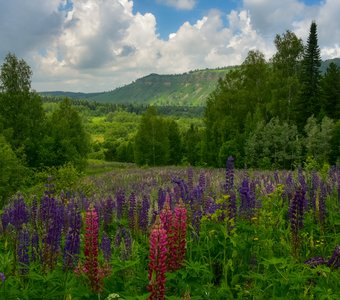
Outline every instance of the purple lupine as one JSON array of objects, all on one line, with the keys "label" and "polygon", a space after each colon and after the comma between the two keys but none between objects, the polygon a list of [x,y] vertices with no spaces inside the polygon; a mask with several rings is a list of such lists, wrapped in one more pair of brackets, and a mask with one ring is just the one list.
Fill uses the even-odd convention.
[{"label": "purple lupine", "polygon": [[327,263],[328,266],[331,267],[336,268],[340,268],[340,244],[337,244],[335,248],[331,257]]},{"label": "purple lupine", "polygon": [[64,251],[64,269],[73,270],[77,264],[79,259],[80,249],[80,232],[82,224],[82,220],[81,216],[80,211],[76,202],[72,201],[67,207],[68,215],[68,225],[65,244]]},{"label": "purple lupine", "polygon": [[132,251],[132,240],[130,232],[124,227],[119,227],[116,233],[115,240],[114,244],[116,249],[121,249],[121,258],[122,260],[126,260],[130,258]]},{"label": "purple lupine", "polygon": [[323,181],[322,180],[320,184],[319,203],[319,208],[318,206],[319,214],[319,218],[320,224],[324,225],[326,216],[326,204],[327,188],[326,183]]},{"label": "purple lupine", "polygon": [[34,229],[35,227],[36,229],[37,224],[38,210],[38,202],[36,197],[35,196],[32,202],[30,216],[31,214],[30,220],[31,218],[31,223]]},{"label": "purple lupine", "polygon": [[[188,202],[188,198],[189,194],[188,186],[183,179],[179,178],[174,178],[173,177],[172,182],[178,185],[180,189],[180,198],[186,203]],[[179,199],[175,199],[178,201],[179,201]]]},{"label": "purple lupine", "polygon": [[206,187],[206,181],[205,174],[202,170],[200,173],[199,180],[199,185],[202,191],[205,191]]},{"label": "purple lupine", "polygon": [[136,196],[134,192],[132,192],[129,198],[129,207],[128,216],[129,226],[131,231],[135,231],[137,229],[136,218],[136,209],[137,203]]},{"label": "purple lupine", "polygon": [[26,274],[28,272],[29,262],[30,264],[29,255],[30,238],[28,230],[26,228],[22,228],[19,233],[18,236],[17,256],[17,260],[19,264],[20,271],[22,274]]},{"label": "purple lupine", "polygon": [[198,239],[200,235],[200,230],[201,220],[203,215],[201,210],[199,209],[198,209],[194,211],[192,217],[192,221],[193,233],[195,238]]},{"label": "purple lupine", "polygon": [[107,263],[111,261],[112,252],[111,251],[111,241],[108,235],[104,232],[103,232],[101,240],[100,248],[101,248],[104,258],[104,259]]},{"label": "purple lupine", "polygon": [[316,256],[316,257],[311,258],[305,261],[304,263],[309,266],[313,268],[317,267],[317,266],[326,264],[327,262],[324,258],[320,256]]},{"label": "purple lupine", "polygon": [[142,203],[141,210],[139,214],[139,227],[142,232],[146,233],[147,231],[148,226],[149,222],[149,214],[150,202],[147,196],[145,194],[143,197]]},{"label": "purple lupine", "polygon": [[310,193],[310,202],[311,208],[312,208],[315,213],[316,211],[316,199],[318,191],[319,185],[320,185],[320,181],[319,177],[315,171],[312,172],[312,177]]},{"label": "purple lupine", "polygon": [[36,230],[32,232],[31,243],[31,261],[35,262],[36,261],[40,261],[41,257],[39,242],[39,236]]},{"label": "purple lupine", "polygon": [[110,224],[111,224],[113,215],[113,211],[115,207],[115,204],[111,196],[110,196],[104,201],[103,206],[103,219],[104,229],[107,229]]},{"label": "purple lupine", "polygon": [[234,158],[231,156],[229,156],[227,160],[226,165],[225,189],[225,193],[228,194],[233,190],[234,184]]},{"label": "purple lupine", "polygon": [[299,230],[303,227],[304,197],[304,193],[301,186],[296,191],[293,198],[291,199],[289,209],[289,215],[291,231],[292,235],[293,249],[295,254],[298,249],[299,245],[299,234],[298,236]]},{"label": "purple lupine", "polygon": [[308,208],[308,201],[306,197],[307,189],[307,185],[304,174],[303,175],[303,171],[300,167],[298,170],[298,180],[301,188],[301,192],[303,195],[303,206],[304,210],[307,210]]},{"label": "purple lupine", "polygon": [[0,272],[0,280],[1,282],[5,282],[6,278],[6,277],[4,273]]},{"label": "purple lupine", "polygon": [[116,195],[116,206],[117,218],[120,219],[123,217],[126,204],[125,201],[125,194],[124,190],[119,190]]},{"label": "purple lupine", "polygon": [[60,244],[63,225],[64,217],[64,209],[63,205],[53,198],[47,195],[42,199],[40,207],[39,216],[41,220],[45,233],[43,239],[43,243],[44,247],[43,252],[43,262],[45,266],[49,266],[49,268],[53,268],[57,258],[60,248]]},{"label": "purple lupine", "polygon": [[248,179],[249,178],[245,177],[242,182],[240,189],[239,187],[240,199],[240,204],[239,213],[241,217],[246,218],[250,218],[251,216],[251,210],[252,208],[250,202],[250,189]]},{"label": "purple lupine", "polygon": [[284,189],[284,193],[283,193],[285,197],[289,200],[293,198],[294,190],[294,184],[292,172],[289,172],[287,177],[286,177]]},{"label": "purple lupine", "polygon": [[27,223],[29,220],[29,211],[26,205],[22,196],[20,196],[16,199],[15,199],[12,205],[9,209],[9,223],[13,225],[15,228],[17,232],[22,228],[23,224]]},{"label": "purple lupine", "polygon": [[188,178],[188,186],[189,194],[193,189],[193,170],[192,168],[188,168],[187,172]]},{"label": "purple lupine", "polygon": [[204,214],[210,216],[215,212],[218,207],[218,206],[215,202],[212,197],[208,196],[205,202],[204,210]]},{"label": "purple lupine", "polygon": [[161,211],[165,202],[166,198],[166,191],[165,191],[161,188],[159,188],[158,193],[158,211]]}]

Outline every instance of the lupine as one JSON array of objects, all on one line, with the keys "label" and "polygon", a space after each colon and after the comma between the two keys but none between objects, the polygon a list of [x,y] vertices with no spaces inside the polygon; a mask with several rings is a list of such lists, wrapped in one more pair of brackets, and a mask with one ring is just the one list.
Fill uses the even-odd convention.
[{"label": "lupine", "polygon": [[160,211],[163,207],[164,204],[166,200],[166,191],[165,191],[161,188],[159,188],[158,193],[158,210]]},{"label": "lupine", "polygon": [[108,235],[104,232],[103,231],[101,242],[100,248],[101,248],[104,258],[104,259],[106,262],[110,262],[112,254],[111,249],[111,241]]},{"label": "lupine", "polygon": [[[122,260],[126,260],[129,259],[132,253],[132,241],[130,232],[124,227],[119,227],[116,233],[114,244],[115,248],[118,249],[122,246],[121,253],[121,258]],[[122,243],[123,241],[123,245]]]},{"label": "lupine", "polygon": [[166,231],[160,221],[159,217],[157,217],[156,221],[151,230],[149,242],[150,242],[149,267],[148,277],[149,281],[148,289],[151,293],[148,299],[151,300],[163,300],[165,297],[166,288],[165,290],[167,263],[167,255],[168,251],[167,246],[167,235]]},{"label": "lupine", "polygon": [[5,282],[6,278],[6,277],[4,273],[0,272],[0,280],[1,282]]},{"label": "lupine", "polygon": [[141,231],[145,233],[147,231],[149,220],[149,213],[150,203],[148,197],[144,195],[143,198],[142,203],[141,210],[139,214],[139,227]]},{"label": "lupine", "polygon": [[304,197],[304,193],[301,187],[299,187],[296,191],[294,196],[291,200],[289,208],[290,228],[291,228],[293,249],[295,254],[298,249],[299,243],[299,237],[298,235],[299,231],[303,226],[303,219]]},{"label": "lupine", "polygon": [[135,231],[137,227],[136,224],[136,196],[134,192],[132,192],[129,199],[129,207],[128,216],[129,226],[131,231]]},{"label": "lupine", "polygon": [[340,244],[338,244],[335,248],[331,257],[327,263],[328,266],[331,267],[336,268],[340,268]]},{"label": "lupine", "polygon": [[326,199],[327,189],[326,184],[323,180],[320,185],[319,201],[318,206],[319,218],[320,224],[324,225],[325,220],[326,216]]},{"label": "lupine", "polygon": [[98,215],[96,211],[92,205],[89,208],[86,213],[85,226],[85,251],[84,249],[85,259],[84,270],[90,282],[91,287],[94,292],[100,292],[102,288],[102,278],[99,277],[98,252],[98,236],[99,230]]},{"label": "lupine", "polygon": [[193,169],[191,168],[189,168],[187,172],[188,176],[188,184],[189,194],[193,189]]},{"label": "lupine", "polygon": [[39,242],[39,236],[37,232],[35,231],[33,231],[31,239],[31,261],[38,261],[42,258],[41,257]]},{"label": "lupine", "polygon": [[117,218],[120,219],[123,217],[124,211],[126,205],[125,200],[125,194],[123,190],[119,190],[116,195],[116,202]]},{"label": "lupine", "polygon": [[17,232],[22,228],[23,224],[27,223],[29,220],[29,211],[26,205],[22,196],[19,196],[14,202],[12,206],[10,207],[9,212],[9,223],[13,225],[15,228]]},{"label": "lupine", "polygon": [[82,223],[81,220],[81,215],[77,205],[75,202],[71,202],[68,206],[68,211],[69,219],[67,232],[64,250],[64,269],[73,269],[77,264],[79,256],[80,250],[80,232]]},{"label": "lupine", "polygon": [[310,204],[312,209],[316,212],[316,201],[317,193],[320,182],[320,180],[316,172],[314,170],[312,173],[312,179],[310,193]]},{"label": "lupine", "polygon": [[113,211],[115,207],[115,204],[110,195],[104,202],[103,209],[103,220],[104,228],[107,229],[109,225],[110,225],[112,221]]},{"label": "lupine", "polygon": [[168,247],[169,251],[169,255],[168,259],[169,265],[168,264],[169,271],[174,271],[179,269],[183,264],[186,252],[186,243],[187,221],[187,210],[183,202],[181,200],[180,203],[176,204],[174,211],[173,219],[171,229],[169,230]]},{"label": "lupine", "polygon": [[202,191],[205,191],[206,187],[206,183],[205,174],[203,171],[200,173],[199,180],[199,185]]},{"label": "lupine", "polygon": [[24,228],[20,230],[18,237],[17,256],[17,260],[20,266],[20,270],[22,274],[26,274],[28,271],[29,261],[30,263],[29,256],[30,236],[28,231],[27,228]]},{"label": "lupine", "polygon": [[63,225],[64,217],[64,210],[63,205],[53,198],[46,195],[41,202],[40,211],[40,216],[43,226],[45,230],[45,234],[43,240],[44,247],[43,252],[43,264],[48,267],[52,269],[56,262],[59,252]]}]

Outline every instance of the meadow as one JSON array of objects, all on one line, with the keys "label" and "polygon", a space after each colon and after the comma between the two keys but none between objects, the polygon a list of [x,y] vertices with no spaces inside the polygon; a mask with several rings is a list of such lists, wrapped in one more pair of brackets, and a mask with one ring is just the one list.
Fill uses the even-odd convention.
[{"label": "meadow", "polygon": [[133,164],[123,168],[114,167],[91,172],[70,189],[63,189],[51,177],[40,194],[17,194],[13,199],[0,213],[0,299],[247,299],[339,299],[340,263],[340,170],[335,168],[325,168],[318,172],[299,169],[295,171],[277,171],[235,170],[233,158],[228,158],[226,169],[179,167],[135,168]]}]

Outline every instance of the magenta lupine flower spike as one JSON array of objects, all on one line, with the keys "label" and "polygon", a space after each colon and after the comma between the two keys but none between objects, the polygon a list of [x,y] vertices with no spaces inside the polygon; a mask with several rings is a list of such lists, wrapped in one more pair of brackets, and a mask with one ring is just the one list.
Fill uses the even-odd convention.
[{"label": "magenta lupine flower spike", "polygon": [[90,281],[91,287],[93,291],[98,292],[101,290],[101,281],[98,275],[99,274],[98,257],[98,232],[99,228],[98,223],[98,215],[92,204],[86,212],[86,217],[85,222],[86,226],[85,239],[85,248],[84,252],[85,256],[85,262],[84,269]]},{"label": "magenta lupine flower spike", "polygon": [[183,202],[181,201],[175,206],[173,219],[171,228],[169,232],[169,240],[168,238],[169,246],[169,255],[168,259],[169,263],[169,271],[173,271],[178,270],[182,266],[186,253],[186,246],[187,216],[187,210]]},{"label": "magenta lupine flower spike", "polygon": [[148,289],[151,293],[148,299],[151,300],[163,300],[165,296],[165,287],[166,277],[165,275],[167,268],[166,264],[167,260],[167,236],[166,231],[160,221],[159,215],[157,217],[155,223],[152,228],[150,236],[150,251],[149,260],[150,258],[149,267],[149,272],[148,276],[149,282]]}]

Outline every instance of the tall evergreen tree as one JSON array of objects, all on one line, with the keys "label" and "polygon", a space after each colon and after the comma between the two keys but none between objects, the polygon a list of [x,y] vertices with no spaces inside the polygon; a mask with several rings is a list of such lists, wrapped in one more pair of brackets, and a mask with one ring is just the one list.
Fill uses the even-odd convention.
[{"label": "tall evergreen tree", "polygon": [[300,130],[303,128],[308,118],[313,115],[315,116],[319,116],[321,107],[320,102],[320,85],[321,73],[320,69],[321,63],[320,49],[318,45],[317,30],[317,24],[313,21],[310,27],[310,31],[306,46],[305,47],[303,56],[301,74],[300,81],[301,79],[301,93],[296,105],[295,109],[296,119],[297,124]]}]

